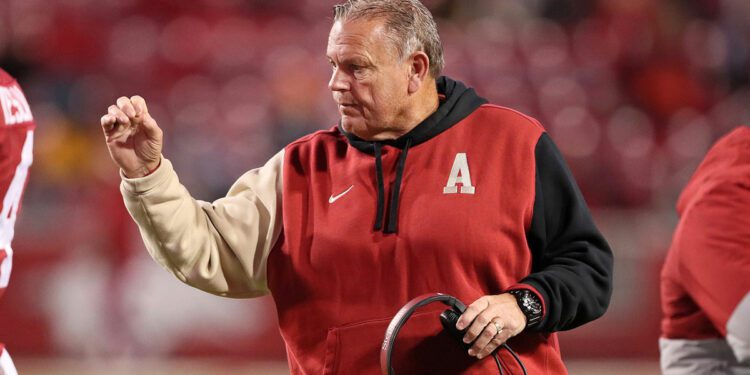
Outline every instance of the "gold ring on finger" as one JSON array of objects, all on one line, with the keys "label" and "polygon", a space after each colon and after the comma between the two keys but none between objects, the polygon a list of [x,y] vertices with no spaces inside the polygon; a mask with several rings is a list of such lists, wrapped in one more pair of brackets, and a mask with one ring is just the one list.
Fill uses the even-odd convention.
[{"label": "gold ring on finger", "polygon": [[501,332],[503,328],[501,324],[496,321],[492,321],[492,322],[496,329],[496,335],[500,333],[500,330]]}]

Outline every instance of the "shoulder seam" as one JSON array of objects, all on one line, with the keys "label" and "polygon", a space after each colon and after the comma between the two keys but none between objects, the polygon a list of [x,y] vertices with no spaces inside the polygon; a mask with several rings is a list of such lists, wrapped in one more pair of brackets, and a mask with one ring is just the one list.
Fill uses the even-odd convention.
[{"label": "shoulder seam", "polygon": [[326,130],[319,130],[312,133],[304,136],[294,141],[289,143],[284,149],[299,144],[306,143],[310,141],[314,138],[328,135],[336,138],[336,134],[333,133],[338,131],[337,130],[330,129]]},{"label": "shoulder seam", "polygon": [[486,103],[479,107],[485,107],[499,110],[511,112],[521,117],[529,122],[540,130],[545,134],[546,130],[539,121],[532,117],[514,109],[493,104]]}]

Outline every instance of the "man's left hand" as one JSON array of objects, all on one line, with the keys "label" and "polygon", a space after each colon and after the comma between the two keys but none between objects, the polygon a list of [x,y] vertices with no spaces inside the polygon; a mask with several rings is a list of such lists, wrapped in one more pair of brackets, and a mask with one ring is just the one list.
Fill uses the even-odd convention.
[{"label": "man's left hand", "polygon": [[471,303],[457,321],[456,327],[461,330],[468,328],[463,340],[466,344],[473,342],[468,354],[481,359],[492,353],[497,348],[511,338],[522,332],[526,325],[526,318],[518,305],[515,297],[507,293],[502,294],[484,296]]}]

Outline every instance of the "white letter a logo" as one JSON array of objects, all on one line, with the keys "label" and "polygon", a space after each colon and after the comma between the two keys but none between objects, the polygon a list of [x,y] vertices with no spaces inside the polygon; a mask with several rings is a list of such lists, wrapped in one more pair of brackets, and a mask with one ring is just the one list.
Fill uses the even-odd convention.
[{"label": "white letter a logo", "polygon": [[443,194],[454,194],[458,193],[457,184],[461,184],[460,193],[463,194],[475,194],[475,188],[472,184],[467,160],[466,153],[457,153],[452,167],[448,181],[443,190]]}]

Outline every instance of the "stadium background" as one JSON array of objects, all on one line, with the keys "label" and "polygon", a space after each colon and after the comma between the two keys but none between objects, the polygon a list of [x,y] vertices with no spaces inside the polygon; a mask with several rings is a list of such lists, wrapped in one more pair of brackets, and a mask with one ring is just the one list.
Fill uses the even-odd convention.
[{"label": "stadium background", "polygon": [[[165,132],[165,152],[194,196],[207,201],[219,198],[242,172],[261,164],[292,139],[335,123],[337,113],[326,86],[331,71],[323,54],[334,1],[226,0],[0,0],[0,66],[15,75],[24,88],[38,124],[34,163],[16,232],[14,269],[9,288],[0,303],[0,339],[7,344],[22,374],[112,373],[285,374],[284,350],[275,325],[275,313],[270,299],[232,300],[211,296],[180,284],[149,258],[119,196],[117,171],[105,150],[98,119],[118,96],[141,94]],[[674,210],[677,195],[712,142],[734,126],[750,123],[750,2],[743,0],[476,0],[425,0],[436,16],[446,52],[446,74],[467,83],[495,103],[518,109],[540,119],[564,153],[600,226],[616,253],[615,294],[605,318],[561,336],[562,349],[574,373],[657,373],[658,363],[658,272],[677,219]]]}]

